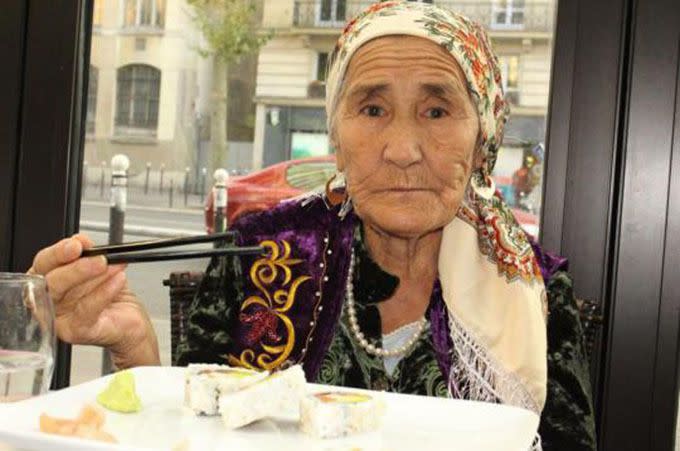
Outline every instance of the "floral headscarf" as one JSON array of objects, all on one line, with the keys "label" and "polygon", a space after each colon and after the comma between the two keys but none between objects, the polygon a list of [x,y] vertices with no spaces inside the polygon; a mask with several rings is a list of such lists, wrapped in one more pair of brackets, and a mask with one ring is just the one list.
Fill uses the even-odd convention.
[{"label": "floral headscarf", "polygon": [[327,81],[326,109],[327,117],[331,117],[338,101],[339,89],[333,89],[340,86],[352,55],[365,43],[377,37],[389,35],[408,35],[426,38],[439,44],[452,54],[462,69],[466,77],[468,90],[477,108],[479,118],[483,152],[485,159],[484,174],[491,174],[502,139],[504,126],[509,114],[509,106],[504,97],[501,75],[497,59],[491,48],[487,35],[481,26],[462,15],[439,7],[411,2],[387,1],[372,5],[348,23],[337,43],[333,54]]},{"label": "floral headscarf", "polygon": [[448,309],[455,362],[449,376],[450,394],[471,399],[512,404],[540,412],[545,401],[547,386],[547,342],[545,322],[545,288],[536,259],[526,235],[495,188],[489,175],[493,170],[509,110],[504,98],[500,70],[486,33],[480,26],[462,15],[428,4],[394,1],[388,1],[372,5],[348,24],[338,42],[332,58],[327,81],[326,111],[330,121],[338,102],[343,78],[352,56],[366,42],[380,37],[392,35],[410,35],[434,41],[449,51],[465,74],[468,90],[477,109],[480,124],[484,165],[473,173],[468,190],[455,219],[443,229],[438,268],[443,296]]}]

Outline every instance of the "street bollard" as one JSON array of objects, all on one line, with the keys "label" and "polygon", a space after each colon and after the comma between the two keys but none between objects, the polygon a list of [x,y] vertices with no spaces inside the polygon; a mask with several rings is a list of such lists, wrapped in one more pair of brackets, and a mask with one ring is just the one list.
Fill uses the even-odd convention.
[{"label": "street bollard", "polygon": [[207,171],[205,167],[201,169],[200,194],[201,204],[205,203],[204,202],[205,194],[205,186]]},{"label": "street bollard", "polygon": [[130,163],[128,157],[122,154],[116,154],[111,161],[111,187],[110,210],[109,244],[119,244],[123,242],[123,234],[127,196],[127,173]]},{"label": "street bollard", "polygon": [[103,161],[102,160],[101,164],[101,168],[100,187],[100,197],[103,198],[104,196],[105,173],[106,163],[107,162]]},{"label": "street bollard", "polygon": [[[111,182],[110,205],[109,230],[108,244],[121,244],[123,241],[126,204],[127,202],[127,173],[130,163],[128,157],[122,154],[116,154],[111,161]],[[113,373],[113,365],[109,351],[103,350],[102,361],[102,375]]]},{"label": "street bollard", "polygon": [[173,206],[173,201],[174,183],[174,179],[170,179],[169,192],[169,208],[172,208]]},{"label": "street bollard", "polygon": [[227,203],[227,186],[229,175],[225,169],[217,169],[214,173],[214,178],[215,182],[213,190],[214,208],[214,233],[220,233],[226,231],[227,227],[227,219],[226,215]]},{"label": "street bollard", "polygon": [[185,169],[184,188],[183,187],[184,193],[184,205],[187,207],[188,203],[189,179],[190,169],[191,168],[187,167]]},{"label": "street bollard", "polygon": [[152,163],[148,162],[146,164],[146,173],[145,182],[144,193],[145,195],[148,194],[149,184],[150,176],[151,164]]},{"label": "street bollard", "polygon": [[161,164],[160,167],[160,174],[159,187],[159,191],[162,195],[163,191],[163,186],[164,172],[165,168],[164,164]]}]

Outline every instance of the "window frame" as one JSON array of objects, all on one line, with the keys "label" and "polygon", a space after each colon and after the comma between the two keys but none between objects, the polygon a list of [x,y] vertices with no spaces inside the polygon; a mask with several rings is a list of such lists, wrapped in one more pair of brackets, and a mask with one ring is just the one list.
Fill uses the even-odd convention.
[{"label": "window frame", "polygon": [[[128,64],[117,68],[116,73],[115,104],[114,125],[114,135],[118,137],[135,137],[139,136],[156,138],[158,132],[160,113],[162,73],[160,69],[148,64]],[[130,71],[129,88],[130,93],[127,102],[127,121],[121,122],[121,76],[125,75],[124,71]],[[147,92],[148,96],[144,99],[145,109],[145,115],[148,121],[154,123],[147,125],[136,123],[136,108],[138,100],[135,96],[140,90]],[[143,77],[134,77],[141,68],[150,70],[149,74],[157,75],[157,78],[143,80]],[[155,118],[149,120],[150,112],[150,103],[154,102],[154,93],[156,103]],[[142,90],[139,85],[143,81],[150,84]]]},{"label": "window frame", "polygon": [[[17,126],[14,132],[16,158],[12,178],[0,178],[0,192],[7,191],[10,195],[10,214],[6,223],[0,222],[0,236],[11,235],[10,248],[1,260],[5,260],[4,270],[23,272],[30,268],[36,251],[78,231],[80,209],[80,190],[83,159],[87,77],[92,29],[92,0],[55,0],[48,2],[37,0],[7,0],[3,5],[3,17],[11,18],[23,25],[23,32],[17,33],[22,42],[7,41],[8,47],[21,51],[21,61],[9,71],[21,76],[20,105],[14,116]],[[71,345],[58,341],[52,388],[57,389],[69,386]],[[16,12],[18,8],[23,8],[23,19],[4,12]],[[10,87],[3,84],[0,89]],[[41,182],[37,189],[36,180]]]},{"label": "window frame", "polygon": [[[642,83],[649,77],[662,77],[666,87],[671,72],[678,73],[677,40],[661,39],[677,32],[680,6],[675,0],[601,0],[561,0],[558,5],[549,112],[541,242],[545,248],[569,256],[578,297],[600,300],[605,318],[604,337],[593,356],[594,389],[597,396],[600,449],[645,449],[669,451],[674,441],[678,380],[678,325],[673,316],[680,307],[680,282],[677,234],[680,205],[679,169],[680,145],[670,138],[680,135],[680,125],[675,124],[676,135],[669,133],[668,117],[644,129],[644,112],[654,111],[657,103],[667,109],[672,96],[645,96],[655,85]],[[9,147],[10,177],[0,177],[0,193],[9,200],[9,206],[0,205],[9,216],[0,220],[0,236],[10,238],[0,245],[0,261],[8,271],[26,271],[36,251],[78,230],[87,80],[92,21],[92,0],[5,0],[0,23],[9,25],[7,47],[0,50],[9,55],[0,90],[10,94],[0,108],[9,121],[0,121],[2,145]],[[652,146],[654,168],[663,168],[663,196],[646,199],[644,203],[624,195],[659,182],[659,174],[644,167],[639,146],[655,136],[664,138],[661,146]],[[654,208],[656,228],[663,220],[667,234],[644,242],[629,240],[636,228],[644,225],[643,214]],[[68,386],[70,366],[70,347],[60,343],[53,388]],[[649,275],[647,266],[655,268],[653,279],[640,280],[636,271]],[[645,296],[626,294],[637,285],[642,286]],[[625,319],[643,317],[637,328]],[[35,180],[51,189],[36,189]],[[645,365],[653,355],[654,366]]]},{"label": "window frame", "polygon": [[97,106],[99,82],[99,70],[96,66],[90,65],[89,68],[88,79],[87,96],[86,119],[85,130],[86,128],[86,136],[92,136],[96,134],[96,124]]},{"label": "window frame", "polygon": [[[316,51],[315,54],[316,58],[315,61],[313,77],[314,77],[313,81],[325,83],[326,79],[326,67],[330,53],[326,51]],[[325,76],[320,77],[321,72],[323,72]],[[321,56],[325,54],[325,58]],[[324,63],[322,65],[322,59]]]},{"label": "window frame", "polygon": [[[347,0],[316,0],[315,7],[316,11],[315,18],[315,25],[321,27],[343,27],[347,19]],[[324,2],[330,2],[330,18],[326,20],[322,18],[323,12]],[[337,15],[339,2],[344,2],[345,8],[345,17],[338,19]]]},{"label": "window frame", "polygon": [[20,139],[18,132],[21,126],[21,114],[23,85],[22,68],[24,63],[26,26],[28,11],[27,2],[9,1],[3,4],[3,12],[0,16],[0,38],[4,45],[0,47],[0,57],[7,69],[14,68],[14,70],[6,70],[0,71],[0,90],[3,100],[0,104],[0,146],[4,151],[0,152],[0,271],[10,271],[14,269],[13,260],[15,231],[14,230],[14,206],[15,202]]},{"label": "window frame", "polygon": [[[120,4],[120,20],[121,28],[125,30],[157,32],[165,28],[165,16],[167,4],[165,0],[122,0]],[[151,13],[152,23],[142,23],[141,13],[142,9],[141,7],[144,2],[148,2],[151,7]],[[126,10],[128,2],[135,2],[134,10],[135,16],[134,23],[127,23]],[[160,15],[158,11],[157,1],[165,2]]]},{"label": "window frame", "polygon": [[[525,27],[526,11],[526,0],[492,0],[491,7],[491,13],[490,28],[494,30],[520,30]],[[517,13],[522,13],[522,19],[521,23],[513,24],[514,14]],[[499,13],[505,13],[506,20],[500,23],[497,19]],[[524,2],[522,6],[516,6],[515,3],[520,1]],[[498,3],[501,1],[505,2],[505,6],[502,6]]]}]

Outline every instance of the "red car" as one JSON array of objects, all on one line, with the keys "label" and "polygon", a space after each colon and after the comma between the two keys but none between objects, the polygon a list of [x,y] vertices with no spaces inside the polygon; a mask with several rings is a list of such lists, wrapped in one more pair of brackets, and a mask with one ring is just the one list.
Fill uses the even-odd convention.
[{"label": "red car", "polygon": [[[282,162],[244,176],[231,177],[228,183],[227,214],[227,224],[232,224],[241,215],[270,208],[284,200],[324,186],[327,181],[336,172],[335,155],[330,155]],[[208,234],[213,232],[214,216],[213,194],[211,189],[206,201],[205,212],[205,223]]]},{"label": "red car", "polygon": [[[241,215],[270,208],[284,200],[324,186],[327,181],[335,172],[336,168],[334,155],[322,157],[316,157],[282,162],[248,175],[231,177],[228,184],[227,215],[227,224],[231,224]],[[518,221],[528,233],[537,236],[539,226],[538,216],[518,208],[512,208],[513,213]],[[214,215],[213,195],[211,191],[207,198],[205,209],[205,221],[207,233],[213,233]],[[497,185],[502,185],[505,180],[497,180]]]}]

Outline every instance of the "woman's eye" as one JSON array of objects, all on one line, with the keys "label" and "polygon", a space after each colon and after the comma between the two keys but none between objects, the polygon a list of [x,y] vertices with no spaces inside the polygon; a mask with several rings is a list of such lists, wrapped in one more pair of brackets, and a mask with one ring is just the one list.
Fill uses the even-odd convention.
[{"label": "woman's eye", "polygon": [[427,118],[432,119],[439,119],[445,116],[447,113],[444,109],[440,108],[431,108],[427,110],[425,114]]},{"label": "woman's eye", "polygon": [[370,105],[370,106],[365,107],[362,109],[362,113],[369,116],[370,117],[379,117],[383,116],[385,112],[384,111],[383,109],[379,107],[374,105]]}]

